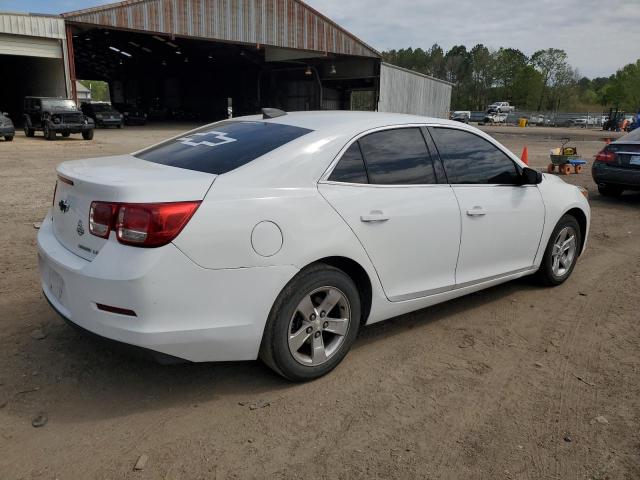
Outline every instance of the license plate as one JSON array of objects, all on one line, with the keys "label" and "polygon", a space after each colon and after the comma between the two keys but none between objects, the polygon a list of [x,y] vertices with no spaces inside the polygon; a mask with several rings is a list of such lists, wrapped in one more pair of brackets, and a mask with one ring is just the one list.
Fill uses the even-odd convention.
[{"label": "license plate", "polygon": [[58,273],[52,269],[49,269],[49,289],[53,296],[54,295],[57,300],[61,301],[64,287],[64,281],[62,277]]},{"label": "license plate", "polygon": [[630,157],[630,165],[636,165],[640,166],[640,155],[634,155]]}]

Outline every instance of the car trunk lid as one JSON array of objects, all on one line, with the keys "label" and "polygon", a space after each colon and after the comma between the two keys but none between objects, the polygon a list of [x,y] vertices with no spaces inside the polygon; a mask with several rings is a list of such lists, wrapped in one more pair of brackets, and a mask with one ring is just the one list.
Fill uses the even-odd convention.
[{"label": "car trunk lid", "polygon": [[215,179],[216,175],[188,170],[154,163],[139,159],[131,155],[116,156],[61,163],[56,170],[58,175],[52,210],[54,233],[59,242],[72,252],[85,259],[92,260],[108,240],[92,235],[89,231],[89,214],[92,201],[139,203],[174,202],[202,200]]},{"label": "car trunk lid", "polygon": [[640,169],[640,143],[613,143],[608,146],[608,150],[615,154],[615,165],[621,167],[633,169]]}]

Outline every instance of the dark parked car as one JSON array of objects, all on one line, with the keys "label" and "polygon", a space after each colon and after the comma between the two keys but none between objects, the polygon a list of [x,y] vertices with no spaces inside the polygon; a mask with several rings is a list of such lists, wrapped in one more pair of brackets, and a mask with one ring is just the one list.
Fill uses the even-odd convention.
[{"label": "dark parked car", "polygon": [[640,129],[637,129],[608,145],[596,156],[592,169],[592,175],[600,193],[606,196],[620,196],[624,190],[640,190]]},{"label": "dark parked car", "polygon": [[146,112],[142,109],[133,105],[119,104],[118,103],[117,108],[122,112],[124,119],[124,125],[145,125],[147,121],[147,116]]},{"label": "dark parked car", "polygon": [[94,130],[93,120],[85,116],[77,107],[74,101],[70,99],[43,97],[24,97],[24,129],[26,137],[33,137],[36,130],[42,130],[47,140],[54,140],[57,133],[61,133],[63,137],[67,137],[71,134],[81,133],[85,140],[93,140]]},{"label": "dark parked car", "polygon": [[12,141],[14,137],[15,133],[15,129],[12,120],[9,118],[8,113],[0,111],[0,137],[4,137],[5,141]]},{"label": "dark parked car", "polygon": [[92,119],[97,127],[105,127],[114,126],[118,128],[122,128],[124,121],[123,115],[113,107],[110,103],[104,102],[87,102],[81,104],[81,109],[84,114]]}]

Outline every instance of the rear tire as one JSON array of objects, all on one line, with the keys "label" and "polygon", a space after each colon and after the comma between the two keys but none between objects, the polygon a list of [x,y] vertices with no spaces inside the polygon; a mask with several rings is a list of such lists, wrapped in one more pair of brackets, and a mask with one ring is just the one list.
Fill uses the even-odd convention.
[{"label": "rear tire", "polygon": [[34,129],[30,128],[26,125],[24,127],[25,136],[28,137],[34,137],[35,133]]},{"label": "rear tire", "polygon": [[349,276],[340,270],[325,264],[316,264],[301,271],[289,282],[278,296],[270,312],[265,329],[260,350],[260,359],[273,370],[289,380],[299,382],[313,380],[326,374],[338,365],[346,355],[357,336],[360,324],[361,305],[358,289]]},{"label": "rear tire", "polygon": [[612,185],[599,185],[598,188],[599,193],[603,196],[610,197],[618,197],[622,195],[623,191],[624,190],[620,187]]},{"label": "rear tire", "polygon": [[5,141],[9,142],[13,141],[14,136],[6,136],[4,137]]},{"label": "rear tire", "polygon": [[94,136],[94,131],[92,128],[91,130],[87,130],[82,132],[82,136],[84,140],[92,140]]},{"label": "rear tire", "polygon": [[63,132],[62,135],[64,138],[68,138],[70,136],[70,132]]},{"label": "rear tire", "polygon": [[538,278],[544,285],[551,286],[556,286],[561,284],[568,279],[572,272],[577,261],[582,243],[580,226],[575,218],[570,215],[565,215],[559,220],[550,237],[539,269],[536,274]]}]

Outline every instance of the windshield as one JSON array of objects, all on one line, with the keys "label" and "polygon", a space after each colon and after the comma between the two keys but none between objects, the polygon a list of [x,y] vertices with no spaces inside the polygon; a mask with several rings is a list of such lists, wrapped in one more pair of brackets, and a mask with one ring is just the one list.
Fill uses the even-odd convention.
[{"label": "windshield", "polygon": [[73,111],[77,110],[77,106],[73,100],[63,99],[43,99],[42,102],[43,109],[69,110],[73,110]]},{"label": "windshield", "polygon": [[208,125],[188,134],[148,149],[137,154],[138,158],[156,163],[213,174],[223,174],[248,163],[312,131],[311,130],[294,126],[256,121],[224,121],[214,124]]},{"label": "windshield", "polygon": [[91,104],[92,108],[95,112],[108,112],[113,111],[113,107],[111,105],[107,104]]}]

